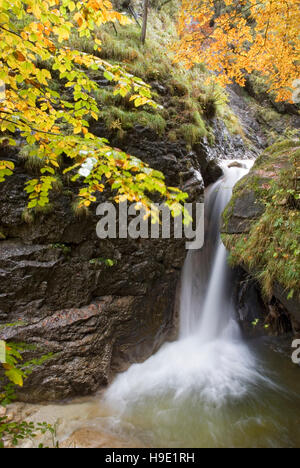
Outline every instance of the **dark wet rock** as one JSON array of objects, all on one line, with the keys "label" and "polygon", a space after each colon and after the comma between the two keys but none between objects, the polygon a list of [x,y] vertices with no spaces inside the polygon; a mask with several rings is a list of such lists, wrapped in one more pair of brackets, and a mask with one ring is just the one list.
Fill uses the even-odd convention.
[{"label": "dark wet rock", "polygon": [[300,331],[299,322],[294,314],[291,314],[291,304],[287,304],[286,299],[286,294],[284,295],[283,290],[281,296],[274,291],[274,296],[269,300],[263,297],[259,282],[253,277],[253,272],[247,271],[247,268],[238,267],[235,269],[236,275],[235,290],[233,291],[236,304],[237,318],[241,328],[246,337],[254,338],[264,336],[284,336],[288,337],[293,331],[295,335]]},{"label": "dark wet rock", "polygon": [[[275,162],[270,154],[264,153],[256,162],[248,174],[240,180],[234,189],[232,198],[223,215],[223,222],[222,227],[223,241],[229,252],[234,246],[236,241],[243,235],[249,233],[253,223],[260,219],[266,209],[263,200],[263,192],[270,189],[271,181],[277,178],[280,171],[286,170],[290,163],[286,153],[276,157]],[[272,283],[271,299],[263,299],[258,282],[254,279],[257,273],[255,266],[250,269],[246,264],[240,264],[241,269],[245,274],[240,277],[238,296],[239,319],[244,329],[253,330],[252,322],[259,318],[259,325],[255,328],[261,333],[268,333],[268,329],[263,329],[264,325],[274,324],[273,331],[280,333],[287,333],[293,330],[295,334],[299,333],[300,327],[300,297],[299,288],[294,290],[293,297],[288,298],[287,289],[281,286],[279,278]],[[255,318],[252,311],[255,311]]]},{"label": "dark wet rock", "polygon": [[171,142],[159,138],[152,129],[137,124],[133,130],[127,132],[127,137],[123,140],[119,140],[114,132],[107,135],[107,131],[102,125],[97,123],[92,128],[93,133],[100,137],[109,137],[110,142],[115,146],[120,148],[130,154],[133,154],[149,164],[153,168],[162,171],[166,176],[166,181],[168,185],[175,186],[183,186],[188,179],[194,176],[194,171],[198,172],[203,180],[205,187],[214,182],[223,174],[218,162],[220,154],[214,152],[206,140],[193,146],[193,151],[187,152],[185,141]]},{"label": "dark wet rock", "polygon": [[[92,304],[85,307],[55,311],[41,319],[22,314],[22,319],[29,324],[7,329],[2,335],[7,339],[33,343],[39,349],[54,353],[56,357],[48,361],[41,368],[36,368],[34,372],[26,382],[26,393],[19,396],[23,399],[32,401],[49,400],[76,395],[86,395],[109,383],[112,373],[124,370],[133,362],[140,362],[155,351],[172,331],[173,327],[174,292],[172,283],[177,277],[170,274],[168,278],[169,286],[154,285],[152,289],[152,295],[147,297],[142,296],[105,296],[94,300]],[[152,299],[157,296],[157,300]]]},{"label": "dark wet rock", "polygon": [[237,234],[249,232],[252,224],[253,220],[259,218],[263,213],[265,209],[264,205],[258,200],[256,195],[254,191],[247,191],[249,192],[242,193],[235,201],[233,205],[228,209],[227,216],[226,228],[223,228],[223,232],[230,234]]},{"label": "dark wet rock", "polygon": [[[249,75],[244,89],[236,84],[232,85],[228,88],[230,107],[241,122],[242,128],[244,135],[251,144],[245,152],[243,157],[243,151],[240,152],[241,156],[239,159],[243,159],[252,157],[256,157],[260,154],[262,149],[266,148],[275,142],[282,134],[287,129],[300,129],[299,105],[295,105],[287,103],[279,103],[275,101],[267,91],[267,86],[264,91],[256,89],[251,82],[251,78],[255,80],[254,75]],[[227,153],[230,146],[237,153],[239,142],[239,137],[237,134],[236,138],[230,139],[228,144],[223,141],[223,146]]]},{"label": "dark wet rock", "polygon": [[198,171],[193,170],[191,174],[188,174],[192,176],[184,183],[183,190],[187,192],[192,194],[192,195],[195,199],[199,198],[199,196],[204,188],[204,182],[201,175]]},{"label": "dark wet rock", "polygon": [[213,183],[219,178],[223,175],[223,171],[221,167],[217,164],[216,160],[212,159],[213,160],[210,160],[208,164],[205,172],[204,179],[206,186],[207,186]]},{"label": "dark wet rock", "polygon": [[[0,323],[20,321],[20,326],[1,330],[1,338],[34,343],[40,348],[39,354],[53,352],[56,356],[35,370],[26,382],[21,398],[35,401],[56,399],[88,394],[107,384],[116,372],[126,369],[131,363],[142,361],[148,357],[166,340],[175,338],[177,325],[176,290],[186,253],[184,240],[121,240],[99,240],[96,235],[97,218],[93,210],[89,216],[77,218],[70,207],[80,186],[64,186],[62,191],[52,196],[53,211],[40,214],[29,224],[24,221],[22,214],[27,203],[24,184],[30,177],[14,149],[1,147],[0,158],[14,161],[17,170],[0,187]],[[108,138],[112,145],[140,158],[153,168],[165,173],[167,185],[184,189],[190,194],[189,202],[203,201],[203,189],[223,175],[217,159],[244,159],[255,156],[260,143],[255,119],[249,114],[242,98],[234,97],[236,104],[244,113],[246,127],[248,123],[255,144],[250,151],[240,135],[231,136],[221,120],[211,121],[216,143],[211,146],[206,139],[188,151],[183,141],[172,142],[157,136],[153,130],[138,124],[121,141],[100,122],[93,124],[91,130],[95,135]],[[250,197],[249,214],[258,214],[258,208]],[[152,84],[162,96],[166,89],[162,83]],[[109,200],[111,193],[98,194],[98,202]],[[236,212],[247,222],[242,206],[237,205]],[[110,268],[104,259],[112,259],[115,263]],[[103,80],[99,84],[106,87],[107,82]]]},{"label": "dark wet rock", "polygon": [[218,163],[218,158],[216,153],[215,155],[212,149],[204,139],[204,141],[193,146],[193,152],[189,155],[197,161],[201,169],[201,172],[205,186],[207,186],[213,183],[220,178],[223,174],[223,170]]},{"label": "dark wet rock", "polygon": [[274,295],[280,302],[289,312],[291,317],[292,325],[295,333],[300,333],[300,304],[299,300],[296,295],[293,297],[288,299],[285,289],[278,283],[274,283]]},{"label": "dark wet rock", "polygon": [[168,94],[168,89],[160,83],[157,81],[151,83],[152,88],[157,91],[160,95],[164,96]]},{"label": "dark wet rock", "polygon": [[267,308],[261,294],[260,286],[257,281],[242,268],[236,268],[235,270],[236,278],[234,294],[236,304],[237,318],[242,330],[247,337],[251,336],[266,335],[266,330],[263,326],[265,322],[267,312]]},{"label": "dark wet rock", "polygon": [[[0,323],[20,322],[20,326],[1,330],[1,338],[35,344],[39,351],[28,354],[28,358],[47,353],[54,353],[55,357],[35,370],[27,380],[19,398],[33,401],[50,400],[88,394],[108,384],[115,373],[124,370],[133,362],[141,362],[154,353],[164,341],[176,337],[177,312],[176,305],[177,284],[186,254],[185,239],[125,239],[99,240],[96,234],[96,226],[99,220],[95,213],[96,205],[89,216],[79,218],[74,215],[71,207],[79,187],[69,186],[51,196],[52,211],[36,215],[32,222],[25,222],[22,215],[27,202],[24,184],[29,178],[17,153],[12,151],[9,155],[16,163],[16,172],[0,186],[0,230],[3,235],[0,242]],[[196,155],[188,157],[186,147],[169,142],[159,141],[151,130],[143,132],[134,132],[127,144],[127,151],[140,157],[154,168],[163,171],[168,185],[184,188],[189,192],[191,202],[203,201],[204,184],[201,175],[201,167]],[[98,195],[98,202],[105,201],[112,195],[108,192]],[[189,173],[189,182],[182,179],[182,173]],[[112,259],[114,263],[111,267],[105,263],[105,259]],[[5,157],[4,151],[0,157]]]}]

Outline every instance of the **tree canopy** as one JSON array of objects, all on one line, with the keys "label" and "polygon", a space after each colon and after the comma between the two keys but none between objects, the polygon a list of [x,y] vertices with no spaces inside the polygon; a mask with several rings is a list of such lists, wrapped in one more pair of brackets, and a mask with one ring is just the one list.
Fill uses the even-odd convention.
[{"label": "tree canopy", "polygon": [[247,74],[257,71],[266,77],[270,93],[274,92],[278,101],[286,100],[291,102],[295,81],[300,75],[300,67],[299,32],[300,16],[299,1],[293,0],[183,0],[180,12],[178,27],[180,38],[179,43],[175,45],[177,61],[183,61],[189,68],[195,63],[205,63],[210,71],[215,73],[216,80],[224,86],[234,81],[243,86]]},{"label": "tree canopy", "polygon": [[[97,137],[89,131],[90,121],[98,119],[99,109],[93,93],[99,86],[89,75],[89,71],[99,71],[99,77],[103,76],[114,84],[114,94],[126,97],[137,107],[143,105],[157,107],[151,96],[150,86],[127,72],[118,65],[113,65],[99,58],[102,43],[97,37],[97,31],[104,23],[117,21],[122,24],[130,22],[130,18],[113,10],[111,2],[104,0],[84,0],[76,2],[67,0],[0,0],[0,79],[5,85],[5,99],[0,101],[0,144],[12,145],[21,139],[31,145],[31,154],[40,158],[43,162],[39,177],[29,180],[26,185],[29,201],[28,208],[44,207],[49,201],[49,193],[56,179],[56,172],[60,170],[60,158],[65,155],[71,162],[65,172],[72,171],[73,180],[83,177],[84,186],[79,193],[80,203],[87,207],[96,200],[95,192],[104,190],[105,182],[114,190],[116,201],[127,199],[132,202],[141,202],[148,211],[151,204],[148,193],[157,192],[164,197],[171,210],[178,210],[178,203],[186,197],[177,190],[168,189],[160,172],[152,170],[140,160],[110,146],[106,139]],[[70,39],[74,34],[90,39],[94,44],[94,55],[88,54],[72,48]],[[14,165],[12,161],[0,160],[0,183],[13,173]],[[52,83],[54,79],[70,92],[65,100]]]}]

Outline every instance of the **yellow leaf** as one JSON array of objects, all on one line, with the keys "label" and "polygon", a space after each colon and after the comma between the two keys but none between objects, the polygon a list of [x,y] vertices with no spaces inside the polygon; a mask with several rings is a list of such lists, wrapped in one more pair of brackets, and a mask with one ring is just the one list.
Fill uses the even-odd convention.
[{"label": "yellow leaf", "polygon": [[59,168],[60,167],[57,161],[55,160],[50,160],[50,163],[55,167]]},{"label": "yellow leaf", "polygon": [[16,385],[20,386],[21,388],[23,385],[23,380],[22,376],[18,370],[13,368],[12,369],[5,372],[5,374],[11,382],[12,382]]},{"label": "yellow leaf", "polygon": [[79,26],[80,27],[81,27],[83,23],[83,19],[80,13],[79,12],[74,15],[74,19],[77,23]]}]

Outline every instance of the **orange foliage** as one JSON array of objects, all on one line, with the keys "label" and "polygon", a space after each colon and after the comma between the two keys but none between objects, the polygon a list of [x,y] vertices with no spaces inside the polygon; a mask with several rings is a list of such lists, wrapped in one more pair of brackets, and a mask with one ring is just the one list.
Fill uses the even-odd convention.
[{"label": "orange foliage", "polygon": [[221,85],[225,86],[235,81],[242,86],[245,85],[245,78],[247,74],[258,70],[266,79],[270,92],[274,92],[278,101],[291,101],[294,88],[293,84],[300,76],[300,58],[299,35],[300,13],[299,1],[293,0],[182,0],[182,4],[178,23],[179,43],[175,44],[176,56],[175,60],[184,62],[187,67],[191,67],[194,63],[205,63],[208,69],[214,72],[215,78]]}]

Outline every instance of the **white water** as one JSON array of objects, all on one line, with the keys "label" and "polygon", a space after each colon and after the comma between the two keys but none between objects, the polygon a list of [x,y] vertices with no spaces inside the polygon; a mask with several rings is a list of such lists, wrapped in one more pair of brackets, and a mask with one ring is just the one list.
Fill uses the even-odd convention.
[{"label": "white water", "polygon": [[166,344],[153,356],[143,363],[134,365],[126,372],[118,376],[106,394],[107,401],[113,404],[117,403],[122,411],[127,411],[149,396],[158,398],[167,397],[174,400],[174,404],[179,405],[188,398],[204,403],[212,403],[219,406],[228,398],[240,398],[263,378],[258,371],[255,359],[241,338],[238,326],[235,321],[231,292],[232,273],[227,264],[227,254],[220,237],[219,232],[221,214],[230,199],[233,186],[248,170],[235,167],[230,169],[224,166],[225,176],[210,188],[206,195],[207,224],[205,245],[201,251],[188,253],[183,272],[180,314],[180,336],[178,341]]},{"label": "white water", "polygon": [[279,351],[277,338],[274,344],[276,352],[272,351],[269,346],[257,340],[252,344],[244,343],[235,320],[231,292],[235,280],[226,262],[226,253],[219,236],[219,221],[221,213],[230,197],[232,186],[246,171],[238,168],[224,169],[225,177],[209,188],[206,194],[206,213],[207,217],[205,246],[201,251],[189,253],[185,263],[182,280],[179,341],[166,344],[153,356],[144,363],[131,366],[128,371],[118,376],[104,396],[100,395],[65,405],[40,406],[32,418],[36,421],[46,420],[51,423],[60,422],[58,435],[60,442],[69,446],[73,439],[68,439],[74,430],[90,431],[83,437],[82,445],[106,447],[163,447],[299,447],[300,439],[300,388],[299,369]]}]

